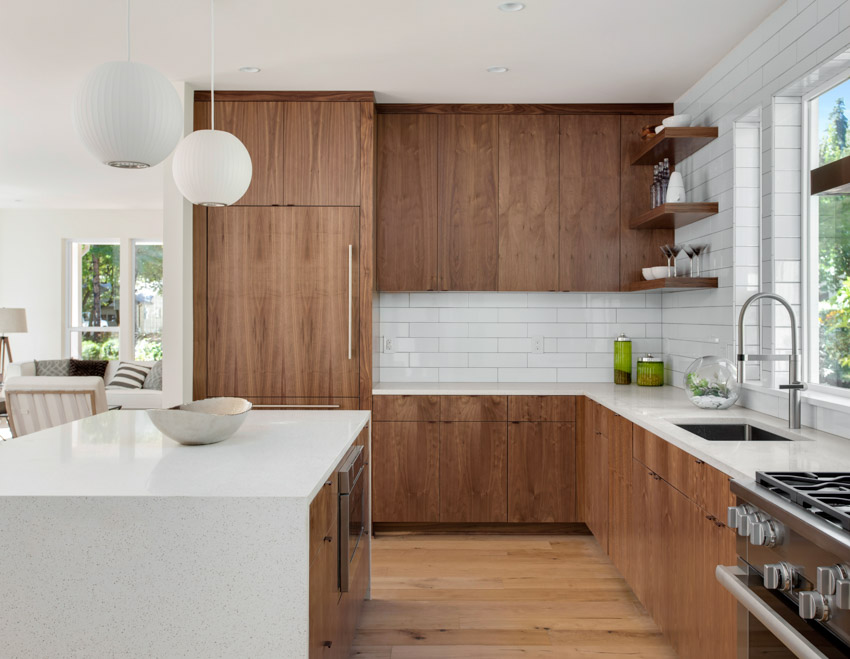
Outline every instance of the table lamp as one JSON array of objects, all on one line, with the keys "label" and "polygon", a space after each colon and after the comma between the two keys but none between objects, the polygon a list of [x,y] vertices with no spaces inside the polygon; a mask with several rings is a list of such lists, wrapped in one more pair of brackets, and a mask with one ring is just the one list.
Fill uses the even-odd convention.
[{"label": "table lamp", "polygon": [[7,334],[12,333],[27,333],[26,313],[24,308],[0,308],[0,383],[5,379],[5,366],[8,358],[10,364],[13,360],[9,339]]}]

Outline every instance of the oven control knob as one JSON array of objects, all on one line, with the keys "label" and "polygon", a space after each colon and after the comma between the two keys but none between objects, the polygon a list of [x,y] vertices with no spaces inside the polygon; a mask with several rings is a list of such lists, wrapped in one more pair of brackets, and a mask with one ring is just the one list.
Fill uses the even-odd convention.
[{"label": "oven control knob", "polygon": [[737,525],[738,535],[746,537],[750,535],[753,525],[759,522],[766,520],[766,516],[762,513],[758,512],[754,512],[749,514],[739,517],[737,521]]},{"label": "oven control knob", "polygon": [[742,504],[740,505],[727,507],[727,526],[733,529],[737,529],[739,520],[744,516],[755,511],[753,508],[747,504]]},{"label": "oven control knob", "polygon": [[769,520],[757,522],[751,525],[749,537],[752,545],[757,546],[775,547],[779,542],[781,538],[781,526],[776,522]]},{"label": "oven control knob", "polygon": [[799,593],[798,609],[800,617],[807,620],[826,621],[829,619],[829,605],[826,597],[817,591],[804,591]]},{"label": "oven control knob", "polygon": [[790,591],[794,584],[794,571],[790,564],[783,562],[773,564],[766,564],[764,567],[764,578],[763,576],[764,587],[769,590],[778,590],[784,592]]},{"label": "oven control knob", "polygon": [[850,568],[844,565],[834,565],[827,567],[822,566],[817,568],[817,590],[825,595],[831,595],[835,594],[837,581],[843,579],[847,579],[850,574]]},{"label": "oven control knob", "polygon": [[844,610],[850,609],[850,579],[845,578],[836,580],[835,603],[837,608]]}]

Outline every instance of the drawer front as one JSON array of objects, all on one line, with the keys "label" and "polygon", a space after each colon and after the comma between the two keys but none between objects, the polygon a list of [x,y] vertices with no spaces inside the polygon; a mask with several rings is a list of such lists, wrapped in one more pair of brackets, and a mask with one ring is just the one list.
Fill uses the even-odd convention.
[{"label": "drawer front", "polygon": [[399,395],[387,396],[377,394],[373,399],[373,405],[372,416],[375,421],[438,421],[440,417],[440,396]]},{"label": "drawer front", "polygon": [[309,604],[308,608],[309,622],[309,659],[328,659],[340,657],[341,637],[343,630],[337,618],[337,610],[339,599],[338,568],[338,543],[335,535],[332,541],[323,544],[309,568]]},{"label": "drawer front", "polygon": [[509,396],[508,401],[508,421],[533,422],[539,421],[554,422],[574,422],[576,418],[576,399],[572,396]]},{"label": "drawer front", "polygon": [[441,401],[441,421],[470,421],[493,422],[507,420],[507,397],[503,396],[442,396]]},{"label": "drawer front", "polygon": [[326,537],[332,537],[332,543],[336,541],[337,531],[336,524],[338,509],[338,483],[335,470],[324,483],[310,504],[309,512],[310,536],[310,560],[312,561],[324,545],[328,543]]},{"label": "drawer front", "polygon": [[697,482],[697,498],[696,503],[708,513],[720,521],[725,523],[727,514],[727,508],[736,504],[735,497],[731,491],[729,483],[730,477],[726,474],[707,464],[692,458],[698,466],[700,476]]},{"label": "drawer front", "polygon": [[607,437],[608,437],[612,429],[613,418],[614,414],[611,410],[597,403],[594,403],[594,427],[595,431]]},{"label": "drawer front", "polygon": [[635,458],[682,493],[693,502],[699,504],[701,496],[702,487],[701,482],[703,475],[701,462],[688,453],[639,426],[635,425],[633,431],[633,454]]},{"label": "drawer front", "polygon": [[354,397],[350,398],[340,397],[331,398],[326,397],[249,397],[247,399],[254,405],[254,409],[268,409],[285,410],[289,409],[320,410],[360,410],[359,398]]}]

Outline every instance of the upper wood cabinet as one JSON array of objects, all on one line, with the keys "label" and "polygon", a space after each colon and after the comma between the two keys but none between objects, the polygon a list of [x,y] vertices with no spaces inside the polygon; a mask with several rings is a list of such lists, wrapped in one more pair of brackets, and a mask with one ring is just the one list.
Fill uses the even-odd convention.
[{"label": "upper wood cabinet", "polygon": [[674,242],[674,229],[641,230],[630,229],[630,220],[647,210],[649,203],[649,193],[653,173],[651,167],[632,167],[631,162],[631,154],[640,141],[640,131],[642,126],[660,124],[665,115],[632,115],[621,117],[620,182],[620,290],[628,290],[629,285],[642,280],[642,267],[666,264],[666,260],[661,251],[659,246]]},{"label": "upper wood cabinet", "polygon": [[439,115],[438,122],[438,202],[439,224],[439,289],[444,290],[498,290],[498,161],[499,133],[497,116],[473,114]]},{"label": "upper wood cabinet", "polygon": [[289,102],[286,108],[284,127],[285,140],[284,149],[284,196],[288,205],[343,206],[359,206],[360,200],[360,104],[341,102]]},{"label": "upper wood cabinet", "polygon": [[560,116],[560,290],[587,291],[617,291],[620,287],[619,265],[620,255],[620,117],[616,115]]},{"label": "upper wood cabinet", "polygon": [[359,393],[359,338],[358,287],[352,285],[349,299],[350,277],[357,277],[359,253],[359,211],[355,208],[230,207],[209,210],[207,225],[207,389],[206,396],[356,397]]},{"label": "upper wood cabinet", "polygon": [[[262,102],[216,101],[216,129],[230,132],[240,139],[250,154],[253,166],[251,183],[245,195],[237,201],[235,205],[285,205],[283,168],[284,152],[284,114],[287,103],[268,101]],[[195,129],[210,129],[210,102],[197,102],[195,106]]]},{"label": "upper wood cabinet", "polygon": [[516,291],[556,291],[559,285],[558,243],[559,233],[559,154],[558,117],[553,115],[507,115],[499,117],[499,259],[498,264],[499,290]]},{"label": "upper wood cabinet", "polygon": [[378,289],[385,291],[414,291],[437,290],[438,283],[437,136],[437,116],[412,114],[378,115],[378,148],[377,251]]}]

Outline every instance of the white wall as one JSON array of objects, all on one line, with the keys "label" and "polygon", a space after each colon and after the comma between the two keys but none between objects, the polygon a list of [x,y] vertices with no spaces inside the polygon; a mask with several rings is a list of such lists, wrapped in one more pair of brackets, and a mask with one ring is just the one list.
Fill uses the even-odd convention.
[{"label": "white wall", "polygon": [[65,239],[97,240],[102,239],[118,240],[134,238],[158,241],[162,239],[162,212],[154,210],[0,210],[0,306],[26,308],[29,333],[9,336],[15,361],[64,357],[65,299]]},{"label": "white wall", "polygon": [[[435,292],[431,293],[380,293],[380,336],[394,339],[395,352],[380,354],[380,382],[613,382],[613,339],[622,332],[633,339],[633,360],[648,352],[659,354],[661,349],[661,296],[657,294],[629,293],[541,293]],[[534,337],[543,337],[543,353],[535,353]]]},{"label": "white wall", "polygon": [[[802,240],[801,197],[802,166],[800,97],[844,71],[850,76],[850,65],[844,53],[850,48],[850,0],[788,0],[675,103],[676,112],[693,114],[695,125],[719,126],[719,138],[678,166],[684,177],[690,201],[718,201],[719,214],[676,231],[676,242],[706,242],[710,244],[710,270],[721,279],[719,290],[668,294],[663,297],[663,333],[668,383],[680,386],[682,373],[692,359],[705,354],[735,355],[736,309],[753,290],[747,284],[752,274],[752,250],[735,250],[747,233],[737,219],[743,216],[742,192],[736,184],[735,124],[757,112],[761,118],[761,289],[782,294],[800,311],[800,271]],[[804,423],[850,437],[850,415],[833,404],[827,409],[811,396],[804,407]],[[774,313],[766,304],[762,310],[761,351],[789,349],[790,327],[783,312]],[[746,392],[745,405],[771,413],[786,415],[787,394],[761,393],[757,387]],[[770,385],[787,380],[787,372],[767,366],[762,367],[761,382]]]}]

